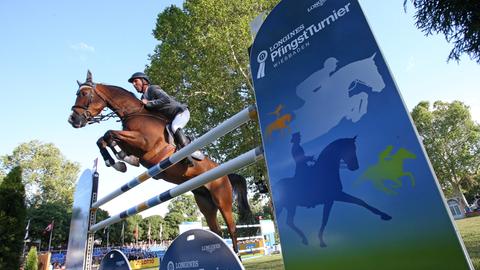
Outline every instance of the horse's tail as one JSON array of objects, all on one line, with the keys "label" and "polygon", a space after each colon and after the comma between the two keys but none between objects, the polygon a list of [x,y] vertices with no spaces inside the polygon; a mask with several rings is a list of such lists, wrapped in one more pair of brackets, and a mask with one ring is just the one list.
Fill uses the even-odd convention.
[{"label": "horse's tail", "polygon": [[239,223],[246,223],[250,222],[253,217],[253,215],[248,201],[247,192],[248,191],[246,179],[242,176],[237,174],[229,174],[228,177],[233,188],[233,190],[237,200],[238,209],[239,213]]}]

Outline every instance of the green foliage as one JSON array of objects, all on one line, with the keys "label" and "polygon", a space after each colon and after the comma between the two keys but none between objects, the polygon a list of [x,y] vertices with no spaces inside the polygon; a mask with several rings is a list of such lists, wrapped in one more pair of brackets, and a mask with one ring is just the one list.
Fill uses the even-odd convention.
[{"label": "green foliage", "polygon": [[71,205],[67,205],[62,202],[46,202],[39,205],[28,208],[27,215],[30,220],[30,239],[40,239],[43,247],[46,251],[48,245],[50,234],[49,232],[44,232],[45,228],[54,220],[54,226],[52,234],[52,241],[51,243],[52,249],[61,249],[66,247],[68,241],[69,229],[71,218],[71,212],[72,210]]},{"label": "green foliage", "polygon": [[14,149],[12,154],[0,157],[0,170],[4,171],[9,170],[18,165],[22,166],[23,172],[23,180],[26,188],[27,196],[27,205],[34,206],[44,203],[56,202],[60,202],[71,206],[73,202],[73,195],[76,181],[79,170],[79,164],[66,160],[58,148],[51,144],[45,144],[35,140],[20,145]]},{"label": "green foliage", "polygon": [[178,227],[180,223],[187,221],[197,221],[200,214],[195,202],[193,195],[189,194],[185,194],[178,197],[174,198],[171,202],[168,207],[169,212],[165,215],[164,222],[164,228],[163,233],[166,239],[172,239],[176,237],[179,232]]},{"label": "green foliage", "polygon": [[38,268],[38,259],[36,247],[32,246],[27,256],[25,266],[25,270],[37,270]]},{"label": "green foliage", "polygon": [[[135,243],[135,236],[134,234],[136,226],[141,224],[142,222],[142,216],[138,214],[135,215],[130,217],[129,217],[124,221],[126,221],[125,226],[125,243]],[[139,236],[138,240],[140,241],[141,239],[140,237],[143,232],[142,227],[138,226],[138,236]]]},{"label": "green foliage", "polygon": [[19,269],[22,250],[26,216],[25,197],[25,188],[22,182],[22,169],[18,165],[11,170],[0,185],[0,269]]},{"label": "green foliage", "polygon": [[429,157],[442,188],[448,195],[457,195],[464,191],[461,186],[468,187],[468,182],[479,178],[475,177],[480,171],[480,126],[473,121],[470,114],[469,107],[459,101],[455,101],[451,103],[436,101],[431,109],[429,102],[421,102],[414,108],[411,114]]},{"label": "green foliage", "polygon": [[[186,0],[182,8],[171,6],[158,15],[157,22],[153,34],[159,43],[150,57],[151,62],[146,71],[153,83],[159,84],[165,90],[180,100],[188,104],[192,117],[187,127],[189,132],[196,136],[203,134],[249,105],[254,104],[253,86],[250,71],[248,49],[253,41],[250,31],[249,23],[262,12],[269,12],[280,0],[251,0],[239,1],[217,0]],[[261,144],[259,129],[257,123],[250,123],[217,140],[214,144],[206,148],[207,154],[217,162],[224,162]],[[243,171],[246,177],[256,175],[259,164]],[[264,173],[266,168],[260,167]]]},{"label": "green foliage", "polygon": [[[417,27],[428,35],[435,33],[443,33],[448,42],[453,42],[454,46],[449,55],[449,59],[459,60],[460,56],[464,53],[468,55],[478,63],[480,63],[480,6],[478,0],[410,0],[416,9],[415,18]],[[405,8],[408,0],[404,0]]]},{"label": "green foliage", "polygon": [[[154,215],[154,216],[147,217],[143,219],[140,225],[141,228],[144,233],[140,236],[143,240],[148,241],[149,238],[152,242],[155,241],[160,241],[164,239],[160,235],[163,230],[163,219],[162,217],[158,215]],[[148,233],[150,230],[150,238]]]}]

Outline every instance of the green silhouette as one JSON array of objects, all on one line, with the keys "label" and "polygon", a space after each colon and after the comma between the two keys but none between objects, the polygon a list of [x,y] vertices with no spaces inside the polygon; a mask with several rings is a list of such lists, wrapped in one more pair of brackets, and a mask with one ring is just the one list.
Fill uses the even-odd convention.
[{"label": "green silhouette", "polygon": [[[368,168],[362,175],[357,183],[360,181],[372,181],[374,187],[383,192],[390,195],[398,194],[395,190],[403,186],[401,179],[404,175],[410,178],[412,187],[415,187],[415,180],[411,172],[405,172],[403,168],[403,163],[405,159],[416,159],[416,155],[403,148],[398,149],[395,154],[391,154],[394,146],[390,145],[380,153],[378,163]],[[394,182],[389,188],[385,182],[389,180]]]}]

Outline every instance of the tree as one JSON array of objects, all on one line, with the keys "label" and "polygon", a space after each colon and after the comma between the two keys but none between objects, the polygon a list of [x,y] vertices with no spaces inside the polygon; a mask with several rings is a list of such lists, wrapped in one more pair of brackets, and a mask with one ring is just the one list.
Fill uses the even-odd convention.
[{"label": "tree", "polygon": [[27,204],[29,206],[39,205],[43,203],[57,202],[61,202],[71,207],[73,200],[73,195],[76,181],[79,170],[79,163],[68,161],[61,153],[59,149],[52,144],[47,144],[34,140],[20,145],[14,149],[12,154],[0,157],[0,170],[5,171],[9,170],[18,164],[23,168],[23,173],[22,177],[26,188]]},{"label": "tree", "polygon": [[[453,42],[454,46],[449,55],[448,60],[454,59],[458,62],[460,57],[464,52],[478,63],[480,63],[480,5],[478,0],[410,0],[417,10],[414,16],[416,20],[416,26],[428,35],[435,33],[443,33],[448,42]],[[408,0],[404,0],[404,7],[406,7]]]},{"label": "tree", "polygon": [[135,237],[135,232],[138,227],[138,239],[140,242],[140,236],[142,233],[142,228],[139,226],[142,222],[142,216],[138,214],[136,214],[136,215],[128,217],[125,221],[125,243],[134,243],[136,242]]},{"label": "tree", "polygon": [[167,239],[172,239],[176,237],[179,232],[178,227],[180,223],[187,221],[197,221],[199,217],[199,211],[196,205],[193,195],[188,194],[184,194],[173,199],[168,207],[168,212],[165,216],[164,221],[164,234]]},{"label": "tree", "polygon": [[50,232],[45,231],[45,228],[54,220],[54,225],[52,235],[52,240],[51,245],[52,249],[61,249],[66,248],[68,240],[70,221],[71,221],[72,207],[61,202],[46,202],[39,205],[31,206],[27,211],[27,215],[30,220],[30,230],[29,234],[31,239],[37,239],[41,240],[42,246],[40,250],[45,250],[48,248]]},{"label": "tree", "polygon": [[0,265],[0,269],[19,269],[24,237],[25,229],[26,208],[25,203],[25,189],[21,177],[22,171],[21,167],[17,166],[11,170],[0,185]]},{"label": "tree", "polygon": [[[144,234],[140,237],[144,240],[148,240],[149,238],[152,242],[154,241],[158,241],[163,239],[160,235],[161,230],[163,230],[163,218],[159,215],[153,215],[155,216],[150,216],[143,219],[141,225],[140,223],[140,227],[142,227]],[[150,232],[150,238],[149,235],[149,230]]]},{"label": "tree", "polygon": [[[38,259],[36,247],[32,246],[28,253],[26,261],[25,270],[37,270],[38,268]],[[11,268],[14,269],[19,269],[17,268]]]},{"label": "tree", "polygon": [[[249,65],[248,49],[253,41],[250,31],[249,24],[259,13],[270,11],[280,0],[251,0],[239,1],[217,0],[186,0],[182,9],[174,6],[168,8],[158,15],[157,22],[153,34],[159,43],[150,57],[151,62],[146,71],[152,81],[180,100],[188,104],[192,117],[187,127],[189,132],[196,136],[203,134],[249,105],[254,104],[253,85]],[[217,162],[224,162],[261,144],[258,124],[250,123],[217,140],[214,144],[206,148],[207,154]],[[246,170],[245,176],[255,175],[258,170],[255,165]]]},{"label": "tree", "polygon": [[424,145],[441,186],[446,195],[463,195],[464,190],[461,185],[466,186],[466,182],[474,178],[472,176],[478,175],[480,171],[480,126],[473,121],[470,114],[469,107],[459,101],[449,102],[435,101],[431,110],[429,102],[420,102],[413,110],[411,114]]}]

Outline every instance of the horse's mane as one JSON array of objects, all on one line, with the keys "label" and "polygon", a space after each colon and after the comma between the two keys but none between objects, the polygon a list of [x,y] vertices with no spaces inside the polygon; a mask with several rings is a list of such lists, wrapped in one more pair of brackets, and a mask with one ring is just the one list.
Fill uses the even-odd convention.
[{"label": "horse's mane", "polygon": [[111,90],[114,92],[115,98],[125,97],[129,99],[133,99],[138,102],[141,102],[134,93],[123,88],[118,86],[100,83],[96,84],[98,85],[102,85],[102,86]]},{"label": "horse's mane", "polygon": [[[338,151],[338,146],[347,143],[354,141],[354,139],[352,138],[341,138],[334,141],[327,145],[319,155],[319,159],[321,156],[322,158],[328,156],[333,156],[331,151]],[[336,152],[332,152],[334,153]]]},{"label": "horse's mane", "polygon": [[112,88],[115,90],[117,90],[123,93],[124,94],[128,94],[137,99],[138,99],[135,95],[135,94],[130,91],[127,90],[121,87],[113,85],[106,84],[102,84],[102,85],[107,87]]}]

